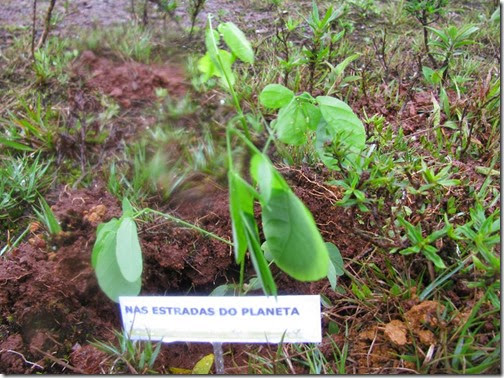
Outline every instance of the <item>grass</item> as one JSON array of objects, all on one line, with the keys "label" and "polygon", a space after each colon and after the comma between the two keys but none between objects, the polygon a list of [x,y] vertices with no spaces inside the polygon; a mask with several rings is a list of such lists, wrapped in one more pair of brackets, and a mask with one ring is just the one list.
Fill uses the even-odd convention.
[{"label": "grass", "polygon": [[[460,46],[460,55],[450,58],[449,74],[443,84],[423,75],[421,68],[432,65],[424,52],[423,36],[415,20],[400,10],[405,1],[390,3],[354,0],[333,26],[332,33],[344,33],[337,41],[322,36],[319,43],[329,49],[328,55],[308,60],[305,49],[310,47],[312,34],[303,17],[308,17],[309,5],[301,13],[289,12],[295,25],[285,41],[281,33],[288,24],[272,11],[267,35],[258,34],[253,42],[257,63],[251,67],[235,63],[236,89],[254,138],[264,144],[276,113],[261,106],[256,97],[268,83],[283,83],[298,94],[311,88],[312,95],[331,93],[350,104],[366,125],[367,146],[353,166],[328,169],[322,164],[312,141],[301,148],[274,143],[268,151],[275,162],[324,173],[326,188],[337,187],[342,193],[336,206],[343,208],[356,234],[370,242],[360,257],[345,257],[345,273],[336,292],[324,292],[324,345],[280,345],[270,348],[249,348],[245,362],[238,356],[231,356],[237,370],[265,374],[315,373],[324,374],[408,372],[462,374],[497,373],[500,368],[500,150],[500,68],[495,53],[499,40],[499,24],[489,20],[495,9],[489,4],[480,3],[475,11],[456,4],[448,5],[448,15],[432,25],[440,30],[450,25],[479,27],[470,37],[475,43]],[[0,87],[0,223],[10,232],[1,241],[9,245],[23,232],[38,198],[54,190],[58,184],[90,185],[94,178],[106,182],[107,190],[119,199],[126,195],[137,206],[163,204],[177,193],[206,182],[226,187],[225,125],[232,121],[231,102],[217,80],[202,81],[197,66],[202,40],[198,35],[183,57],[191,88],[186,97],[178,100],[158,89],[156,103],[140,110],[124,110],[108,96],[95,95],[99,110],[85,110],[81,115],[91,126],[83,140],[87,161],[79,161],[79,153],[63,153],[60,142],[81,133],[80,125],[68,123],[66,87],[71,85],[71,61],[86,49],[122,60],[133,60],[145,63],[165,62],[179,39],[155,28],[133,23],[68,39],[55,36],[29,61],[29,30],[19,30],[11,45],[0,52],[0,80],[8,84]],[[391,320],[401,320],[414,303],[429,300],[443,306],[439,324],[428,329],[436,336],[434,347],[422,344],[412,331],[407,346],[392,345],[382,331]],[[98,343],[102,349],[115,356],[113,371],[145,372],[153,367],[145,361],[156,354],[153,347],[139,347],[118,334],[119,347]],[[113,130],[148,116],[155,121],[141,131],[113,139]],[[236,149],[234,155],[245,168],[246,151]],[[254,27],[242,26],[249,38],[254,38]],[[355,54],[342,71],[336,73],[336,67]],[[368,330],[376,330],[375,339],[366,339]],[[39,215],[57,229],[46,212]],[[335,146],[331,152],[336,159],[341,151]],[[280,10],[292,3],[284,0]],[[270,6],[262,1],[257,9]],[[379,359],[388,355],[389,363]]]}]

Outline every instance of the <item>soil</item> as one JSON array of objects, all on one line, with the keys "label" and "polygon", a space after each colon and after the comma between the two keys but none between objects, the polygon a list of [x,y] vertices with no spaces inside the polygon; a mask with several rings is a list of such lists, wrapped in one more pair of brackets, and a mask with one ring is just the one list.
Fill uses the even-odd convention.
[{"label": "soil", "polygon": [[[110,372],[114,359],[89,343],[94,340],[117,343],[114,330],[122,329],[118,307],[101,292],[90,264],[90,258],[98,224],[121,215],[120,203],[107,191],[105,184],[97,179],[88,189],[71,190],[66,186],[59,187],[46,197],[63,228],[61,233],[48,239],[40,226],[33,223],[29,237],[0,262],[0,373],[14,374],[43,373],[77,373],[96,374]],[[371,309],[354,306],[346,300],[348,296],[332,290],[327,279],[309,283],[297,282],[273,267],[279,294],[321,294],[333,303],[342,303],[331,311],[323,309],[323,341],[320,348],[328,360],[333,359],[332,342],[342,349],[345,342],[349,343],[349,373],[413,373],[417,365],[401,360],[402,351],[418,342],[425,351],[437,342],[429,328],[445,325],[437,318],[442,307],[435,301],[419,301],[412,288],[411,299],[397,306],[398,299],[386,299]],[[139,223],[139,233],[144,261],[141,295],[206,295],[218,285],[237,282],[239,274],[230,246],[159,218],[147,223]],[[155,89],[164,88],[175,98],[184,96],[189,91],[183,68],[174,64],[143,64],[85,51],[72,64],[72,80],[83,83],[78,92],[70,93],[73,108],[90,110],[85,99],[94,97],[90,92],[100,92],[115,99],[123,108],[140,112],[146,104],[156,99]],[[377,240],[371,232],[381,220],[378,213],[358,214],[334,204],[344,196],[339,188],[326,184],[328,174],[323,169],[277,166],[296,194],[310,209],[325,241],[336,244],[348,265],[375,252]],[[203,195],[193,188],[176,193],[168,203],[157,202],[159,209],[199,226],[228,240],[232,238],[227,190],[206,186]],[[70,34],[78,28],[104,27],[130,19],[129,0],[72,0],[67,9],[58,1],[57,11],[65,16],[54,32]],[[425,128],[432,105],[432,93],[411,93],[403,109],[388,109],[382,96],[354,100],[351,105],[357,113],[379,114],[411,136]],[[173,368],[192,369],[196,361],[213,351],[209,344],[175,343],[163,345],[153,370],[166,375]],[[263,27],[272,18],[264,7],[253,13],[246,5],[230,0],[207,0],[206,12],[216,14],[224,8],[224,18],[236,19],[261,34],[269,31]],[[11,41],[16,28],[30,25],[31,0],[4,0],[0,6],[0,48]],[[224,344],[226,372],[231,374],[248,373],[249,351],[259,355],[275,356],[277,346]],[[465,308],[453,322],[461,325],[469,315],[472,303],[462,303],[471,290],[454,275],[455,285],[447,294],[455,305]],[[343,318],[355,321],[347,337],[342,333],[329,334],[329,323]],[[384,257],[378,253],[373,255],[372,263],[383,272],[387,269]],[[392,254],[386,258],[399,270],[404,268],[404,257]],[[464,173],[473,172],[474,181],[482,179],[469,164],[455,162]],[[341,288],[350,292],[351,279],[344,277],[340,279]],[[120,133],[109,141],[112,145],[122,139]],[[295,373],[308,373],[307,369],[296,366]],[[403,95],[411,85],[404,84],[399,90]],[[43,13],[47,3],[41,1],[38,12]],[[380,319],[380,314],[388,314],[389,320]],[[247,273],[252,276],[253,270],[249,263]],[[200,20],[207,16],[203,11]]]},{"label": "soil", "polygon": [[90,90],[98,90],[102,93],[115,99],[125,108],[151,101],[156,98],[155,89],[166,89],[171,96],[178,98],[184,95],[186,91],[186,86],[184,80],[184,75],[180,67],[169,65],[160,66],[148,65],[136,62],[117,62],[111,59],[96,56],[92,51],[84,51],[73,65],[74,74],[83,80]]},{"label": "soil", "polygon": [[[32,373],[43,371],[47,373],[76,372],[97,373],[106,366],[107,357],[87,343],[91,340],[113,341],[114,337],[112,329],[120,329],[120,319],[117,306],[101,292],[90,264],[90,258],[97,225],[121,214],[120,205],[99,183],[90,188],[72,191],[63,186],[54,195],[52,209],[61,223],[63,232],[50,240],[43,240],[42,229],[34,225],[30,241],[21,244],[0,265],[1,315],[4,320],[0,342],[0,371],[12,374]],[[203,294],[208,293],[219,284],[237,281],[238,271],[229,246],[163,220],[158,220],[141,227],[139,231],[144,260],[142,295],[162,295],[189,292]],[[352,257],[366,247],[367,243],[354,238],[350,239],[351,230],[341,223],[337,226],[332,221],[343,210],[334,207],[324,196],[317,194],[321,186],[304,182],[302,172],[290,171],[286,176],[291,182],[296,193],[314,213],[323,234],[333,235],[326,240],[337,241],[344,256]],[[190,205],[179,198],[173,214],[227,239],[231,237],[227,192],[215,189],[213,195],[197,201],[191,196]],[[158,363],[166,369],[170,367],[191,368],[198,359],[211,352],[210,345],[189,345],[179,343],[165,346]],[[310,284],[297,282],[276,271],[279,276],[277,280],[280,294],[318,294],[327,284],[326,280]],[[47,358],[47,354],[57,356],[70,355],[72,370]],[[8,351],[16,351],[35,364],[25,363],[22,356]]]}]

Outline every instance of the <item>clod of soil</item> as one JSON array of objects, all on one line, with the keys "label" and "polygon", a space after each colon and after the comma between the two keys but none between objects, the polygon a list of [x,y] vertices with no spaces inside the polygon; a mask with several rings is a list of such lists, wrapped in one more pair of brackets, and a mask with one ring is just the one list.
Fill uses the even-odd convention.
[{"label": "clod of soil", "polygon": [[84,51],[74,64],[73,70],[76,76],[83,79],[87,86],[117,100],[121,106],[127,108],[156,99],[155,88],[165,88],[171,96],[180,97],[187,93],[183,71],[175,65],[166,65],[160,66],[143,64],[136,62],[118,62],[104,57],[100,57],[91,51]]}]

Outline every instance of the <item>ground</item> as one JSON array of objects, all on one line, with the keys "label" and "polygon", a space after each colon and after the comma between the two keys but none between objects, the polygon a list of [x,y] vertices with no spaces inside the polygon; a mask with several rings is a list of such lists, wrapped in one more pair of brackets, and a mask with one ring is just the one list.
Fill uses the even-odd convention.
[{"label": "ground", "polygon": [[[345,272],[335,290],[327,279],[300,283],[272,265],[279,294],[321,294],[323,341],[320,345],[258,345],[224,344],[224,364],[226,374],[373,373],[500,373],[500,267],[492,267],[492,257],[500,261],[499,213],[500,201],[500,86],[498,25],[490,21],[496,5],[479,2],[452,4],[432,26],[476,24],[475,44],[458,48],[465,59],[451,58],[445,95],[420,72],[428,63],[419,23],[400,6],[405,2],[351,1],[332,31],[347,30],[342,40],[334,39],[327,59],[316,66],[311,83],[310,63],[294,64],[285,80],[288,51],[301,59],[303,48],[310,49],[312,37],[304,19],[312,9],[309,1],[255,1],[207,0],[197,18],[195,32],[189,37],[191,20],[187,2],[181,2],[172,15],[164,13],[151,1],[145,18],[144,1],[90,0],[57,1],[50,38],[31,61],[30,48],[33,1],[7,0],[0,3],[0,148],[3,201],[0,205],[0,227],[5,228],[0,259],[0,374],[47,373],[188,373],[201,358],[213,352],[211,345],[194,343],[165,344],[151,367],[138,363],[143,346],[135,344],[133,355],[124,348],[118,306],[101,291],[90,261],[98,225],[121,216],[121,199],[126,196],[139,209],[147,207],[183,220],[232,242],[225,143],[225,124],[239,122],[227,91],[213,79],[204,83],[196,66],[205,49],[202,31],[209,13],[218,21],[234,21],[251,41],[257,59],[253,67],[235,62],[238,92],[257,146],[268,144],[264,126],[276,118],[278,112],[261,106],[257,96],[267,83],[285,83],[298,94],[311,89],[312,96],[330,94],[347,102],[366,127],[366,165],[334,169],[324,165],[311,144],[295,148],[275,141],[268,155],[291,188],[310,210],[324,240],[337,246],[343,258]],[[144,263],[141,295],[207,295],[220,285],[237,285],[241,276],[230,245],[157,215],[136,219]],[[407,226],[421,228],[422,248],[433,246],[447,268],[437,268],[424,252],[402,253],[415,244]],[[53,234],[32,209],[39,208],[38,196],[45,198],[63,231]],[[247,180],[250,152],[237,144],[233,152],[237,168]],[[340,78],[327,70],[355,52],[361,53]],[[277,23],[298,18],[300,25],[283,44]],[[38,1],[36,34],[41,36],[42,22],[49,1]],[[248,258],[245,268],[247,281],[256,274]],[[366,201],[349,194],[349,187],[364,194]],[[447,229],[440,237],[425,241],[434,232]],[[256,204],[255,217],[260,225],[261,209]]]}]

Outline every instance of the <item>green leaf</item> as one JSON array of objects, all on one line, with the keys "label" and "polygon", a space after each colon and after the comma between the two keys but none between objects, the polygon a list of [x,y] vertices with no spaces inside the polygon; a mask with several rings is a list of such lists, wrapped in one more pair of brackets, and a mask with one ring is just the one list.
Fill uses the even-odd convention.
[{"label": "green leaf", "polygon": [[205,33],[205,42],[206,48],[210,58],[217,64],[216,59],[217,61],[217,56],[218,46],[220,38],[219,33],[211,28],[210,18],[209,23]]},{"label": "green leaf", "polygon": [[280,84],[268,84],[262,91],[259,96],[259,100],[261,104],[268,108],[275,109],[280,108],[290,103],[294,96],[294,92]]},{"label": "green leaf", "polygon": [[235,81],[235,77],[232,70],[232,65],[235,59],[233,55],[228,52],[224,50],[219,49],[218,52],[220,59],[215,61],[211,58],[208,51],[198,62],[198,68],[203,74],[203,81],[207,81],[209,79],[214,76],[221,78],[221,85],[226,88],[229,88],[225,77],[226,74],[231,84],[234,85]]},{"label": "green leaf", "polygon": [[[105,248],[106,248],[105,243],[106,239],[110,233],[116,234],[119,222],[117,218],[113,218],[108,222],[104,223],[100,223],[97,228],[97,234],[95,243],[92,251],[92,255],[91,259],[92,267],[95,268],[96,266],[96,262],[98,254]],[[112,247],[115,253],[115,235],[113,240],[114,244]]]},{"label": "green leaf", "polygon": [[275,122],[274,127],[277,133],[278,138],[284,143],[292,145],[302,145],[306,143],[307,139],[307,133],[308,129],[315,129],[320,121],[321,115],[320,110],[316,108],[313,104],[302,98],[298,97],[294,97],[288,105],[280,109],[277,120]]},{"label": "green leaf", "polygon": [[241,213],[242,221],[246,228],[247,233],[246,233],[248,245],[253,266],[261,283],[262,289],[266,295],[277,295],[277,288],[267,262],[261,249],[259,241],[259,236],[257,230],[257,226],[254,218],[252,214]]},{"label": "green leaf", "polygon": [[337,280],[338,276],[344,275],[344,269],[343,260],[340,252],[337,246],[330,242],[326,242],[327,249],[329,253],[329,258],[330,260],[329,265],[329,269],[327,277],[330,283],[333,290],[336,290],[337,284]]},{"label": "green leaf", "polygon": [[230,22],[219,24],[218,30],[222,35],[224,40],[234,54],[241,60],[248,63],[253,64],[254,62],[254,53],[250,44],[245,35],[235,24]]},{"label": "green leaf", "polygon": [[199,360],[194,367],[191,374],[204,375],[208,375],[213,364],[214,360],[214,354],[208,354]]},{"label": "green leaf", "polygon": [[320,96],[316,99],[320,107],[320,110],[324,119],[327,123],[327,127],[334,139],[332,140],[338,140],[343,144],[349,148],[351,154],[359,154],[365,146],[366,136],[365,128],[360,120],[346,103],[330,96]]},{"label": "green leaf", "polygon": [[13,148],[17,150],[26,151],[30,151],[28,152],[34,151],[34,149],[26,145],[1,137],[0,138],[0,144],[2,144],[6,146],[6,147]]},{"label": "green leaf", "polygon": [[[130,282],[124,278],[120,270],[116,256],[115,248],[110,248],[107,244],[107,248],[104,247],[97,256],[95,271],[99,285],[103,292],[113,301],[118,302],[119,296],[135,296],[139,294],[141,287],[141,276],[134,282]],[[110,232],[114,239],[109,243],[115,245],[116,233]]]},{"label": "green leaf", "polygon": [[231,219],[235,258],[237,263],[239,264],[243,261],[247,247],[247,241],[246,230],[242,220],[241,213],[251,214],[253,217],[253,197],[250,193],[247,185],[243,179],[234,171],[230,170],[228,173],[229,187],[229,206]]},{"label": "green leaf", "polygon": [[132,217],[135,211],[129,200],[125,197],[124,197],[122,201],[122,205],[123,217]]},{"label": "green leaf", "polygon": [[43,213],[46,220],[49,231],[52,234],[56,234],[61,233],[62,229],[52,210],[44,198],[40,197],[40,203],[43,210]]},{"label": "green leaf", "polygon": [[344,275],[344,265],[342,257],[340,252],[337,246],[330,242],[326,242],[327,249],[329,254],[330,262],[334,265],[336,274],[339,276]]},{"label": "green leaf", "polygon": [[311,281],[323,278],[328,274],[329,259],[327,249],[322,239],[310,212],[294,193],[290,190],[272,189],[270,200],[266,203],[262,203],[262,209],[263,231],[275,263],[282,270],[294,278],[301,281]]},{"label": "green leaf", "polygon": [[333,128],[329,127],[328,123],[322,118],[320,121],[316,131],[316,135],[315,148],[317,153],[319,157],[323,163],[327,167],[332,170],[338,171],[340,169],[338,165],[338,161],[328,149],[327,146],[331,145],[334,139],[333,132]]},{"label": "green leaf", "polygon": [[208,81],[211,77],[219,75],[218,69],[215,64],[212,60],[208,51],[204,56],[199,59],[197,64],[198,70],[204,74],[203,77],[203,82],[204,82]]},{"label": "green leaf", "polygon": [[341,77],[344,71],[348,66],[351,62],[359,58],[361,55],[360,53],[356,53],[347,57],[332,70],[333,74],[336,76],[336,80]]},{"label": "green leaf", "polygon": [[274,187],[278,189],[286,189],[289,187],[281,180],[274,180],[274,169],[272,165],[267,157],[261,154],[255,154],[252,158],[250,164],[250,169],[251,175],[253,179],[259,186],[260,191],[261,195],[261,199],[266,202],[270,200],[271,192]]},{"label": "green leaf", "polygon": [[437,255],[437,251],[434,247],[430,246],[426,246],[423,250],[424,255],[431,261],[433,262],[436,267],[442,269],[446,269],[446,267],[442,259]]},{"label": "green leaf", "polygon": [[138,238],[136,225],[132,218],[126,217],[121,220],[117,233],[117,239],[115,253],[120,272],[125,279],[130,282],[136,282],[141,277],[142,269],[142,254],[140,244]]}]

